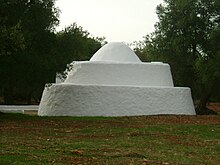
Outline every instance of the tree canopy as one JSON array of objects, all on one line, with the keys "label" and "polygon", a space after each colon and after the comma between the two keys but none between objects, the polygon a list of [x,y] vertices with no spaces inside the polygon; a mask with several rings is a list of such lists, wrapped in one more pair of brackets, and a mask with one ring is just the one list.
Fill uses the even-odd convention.
[{"label": "tree canopy", "polygon": [[171,66],[175,85],[180,86],[188,86],[192,88],[194,99],[200,98],[201,103],[197,113],[203,113],[204,111],[206,102],[212,97],[217,97],[215,92],[219,91],[219,81],[220,77],[219,73],[220,65],[219,52],[220,50],[218,42],[219,38],[220,20],[220,2],[217,0],[187,0],[189,1],[181,0],[164,0],[164,3],[157,6],[157,13],[159,20],[155,26],[156,30],[152,34],[147,36],[141,47],[136,48],[137,53],[145,60],[159,60],[164,62],[168,62]]},{"label": "tree canopy", "polygon": [[22,103],[26,103],[30,104],[34,99],[38,102],[41,96],[45,83],[51,83],[55,81],[56,72],[61,72],[65,70],[67,64],[74,60],[84,60],[89,58],[97,49],[101,47],[101,43],[102,39],[90,37],[89,32],[83,30],[82,27],[78,26],[74,23],[60,32],[56,32],[55,29],[59,22],[59,10],[55,6],[55,0],[21,0],[17,1],[9,0],[0,0],[0,39],[1,43],[0,48],[0,95],[3,98],[2,103],[9,104]]}]

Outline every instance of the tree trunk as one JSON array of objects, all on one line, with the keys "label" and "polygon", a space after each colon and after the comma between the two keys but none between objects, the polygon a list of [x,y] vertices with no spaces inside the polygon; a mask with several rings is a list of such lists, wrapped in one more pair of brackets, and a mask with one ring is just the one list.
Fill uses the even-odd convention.
[{"label": "tree trunk", "polygon": [[209,100],[210,96],[210,95],[206,93],[202,95],[200,99],[199,103],[196,109],[196,113],[200,115],[206,114],[207,112],[206,113],[207,110],[206,105]]},{"label": "tree trunk", "polygon": [[206,106],[211,96],[211,92],[210,91],[208,92],[204,92],[201,97],[198,105],[196,109],[196,113],[199,115],[204,115],[213,114],[217,114],[217,113],[213,111],[208,109]]}]

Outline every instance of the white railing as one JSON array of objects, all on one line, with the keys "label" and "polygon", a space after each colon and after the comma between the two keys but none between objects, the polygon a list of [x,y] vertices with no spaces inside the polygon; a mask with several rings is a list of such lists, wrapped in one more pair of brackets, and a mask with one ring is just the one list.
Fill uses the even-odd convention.
[{"label": "white railing", "polygon": [[39,106],[37,105],[0,105],[0,112],[9,113],[33,113],[33,114],[37,113]]}]

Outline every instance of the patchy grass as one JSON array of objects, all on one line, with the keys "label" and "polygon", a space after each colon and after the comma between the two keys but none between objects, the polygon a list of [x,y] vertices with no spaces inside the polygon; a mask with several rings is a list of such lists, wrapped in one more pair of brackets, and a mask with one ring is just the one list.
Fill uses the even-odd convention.
[{"label": "patchy grass", "polygon": [[0,114],[0,164],[92,164],[214,164],[212,165],[220,164],[220,116],[152,116],[130,117],[45,117],[31,116],[19,114]]}]

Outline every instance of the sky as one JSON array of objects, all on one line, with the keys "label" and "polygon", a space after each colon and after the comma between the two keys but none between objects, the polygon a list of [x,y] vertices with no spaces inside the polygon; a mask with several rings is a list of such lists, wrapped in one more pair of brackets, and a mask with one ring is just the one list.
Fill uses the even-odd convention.
[{"label": "sky", "polygon": [[105,37],[107,42],[122,42],[131,43],[134,41],[142,41],[144,36],[154,31],[154,25],[158,20],[156,13],[156,6],[160,4],[164,0],[56,0],[56,6],[61,10],[60,17],[60,24],[58,28],[57,26],[57,31],[59,31],[75,22],[85,30],[89,32],[92,36],[97,37]]}]

